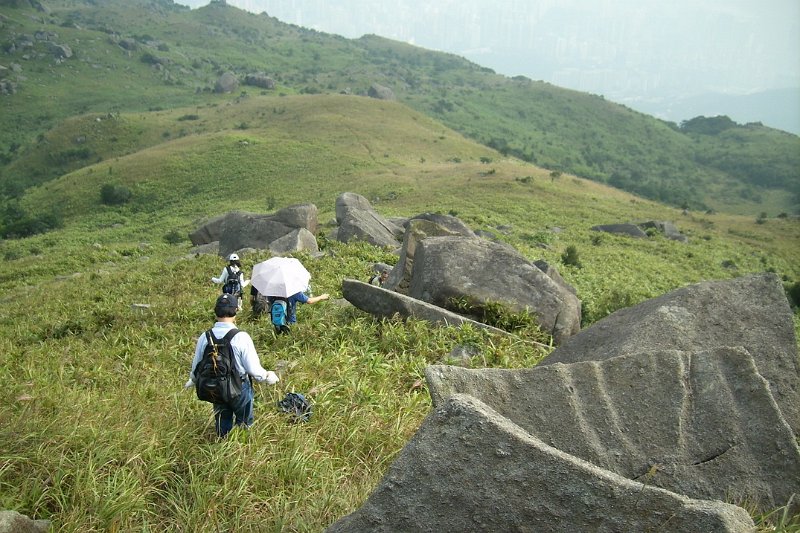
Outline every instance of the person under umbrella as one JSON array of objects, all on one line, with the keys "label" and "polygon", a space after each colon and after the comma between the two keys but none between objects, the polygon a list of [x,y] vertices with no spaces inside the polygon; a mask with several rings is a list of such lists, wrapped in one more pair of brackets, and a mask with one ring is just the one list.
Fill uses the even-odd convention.
[{"label": "person under umbrella", "polygon": [[330,297],[327,293],[312,297],[306,294],[308,289],[311,276],[299,260],[294,258],[274,257],[254,266],[251,283],[259,292],[267,297],[271,311],[272,321],[277,333],[289,333],[291,324],[297,323],[296,309],[298,303],[311,304],[326,300]]}]

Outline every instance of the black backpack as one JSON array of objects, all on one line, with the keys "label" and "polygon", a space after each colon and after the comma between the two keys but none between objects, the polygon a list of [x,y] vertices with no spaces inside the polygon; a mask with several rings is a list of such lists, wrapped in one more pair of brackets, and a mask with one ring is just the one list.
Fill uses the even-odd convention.
[{"label": "black backpack", "polygon": [[238,333],[239,329],[233,328],[221,339],[217,339],[213,334],[212,330],[208,330],[205,335],[208,342],[204,350],[203,356],[194,371],[197,397],[201,400],[216,404],[229,404],[238,399],[242,391],[242,378],[236,367],[231,342],[232,338]]},{"label": "black backpack", "polygon": [[290,414],[289,420],[294,423],[301,422],[305,422],[309,420],[313,411],[313,407],[303,394],[294,392],[290,392],[285,395],[284,399],[277,402],[278,408],[285,413]]},{"label": "black backpack", "polygon": [[226,268],[228,276],[224,286],[222,290],[224,294],[240,295],[242,291],[240,276],[241,270],[234,272],[230,266],[227,266]]}]

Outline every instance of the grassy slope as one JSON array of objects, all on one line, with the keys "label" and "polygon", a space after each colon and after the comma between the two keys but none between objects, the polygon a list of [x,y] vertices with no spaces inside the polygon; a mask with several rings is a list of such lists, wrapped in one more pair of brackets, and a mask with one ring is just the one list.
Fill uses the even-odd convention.
[{"label": "grassy slope", "polygon": [[[45,52],[23,62],[25,79],[18,94],[3,99],[4,128],[0,128],[0,150],[17,142],[24,160],[28,144],[55,122],[77,114],[143,110],[193,104],[202,106],[214,99],[208,92],[221,72],[231,70],[240,75],[263,70],[278,81],[278,93],[351,91],[364,94],[374,81],[391,87],[402,101],[474,139],[552,169],[559,169],[601,181],[615,178],[618,185],[657,199],[709,206],[719,210],[772,216],[796,210],[796,199],[790,194],[777,194],[739,182],[714,167],[744,143],[747,149],[751,180],[760,181],[759,168],[793,169],[800,165],[799,139],[764,128],[741,128],[738,140],[707,137],[696,141],[661,122],[595,96],[557,88],[546,83],[501,77],[453,55],[432,52],[372,36],[349,40],[290,26],[264,15],[252,15],[238,9],[214,5],[196,10],[179,9],[170,2],[103,2],[102,9],[86,2],[49,1],[51,16],[32,21],[25,10],[7,9],[6,31],[15,35],[45,28],[73,47],[76,56],[56,66]],[[38,160],[12,163],[3,173],[5,180],[42,182],[72,168],[69,161]],[[139,39],[140,49],[128,53],[112,41],[121,37]],[[158,68],[142,61],[149,54],[163,63]],[[714,160],[699,164],[698,155],[716,154]],[[255,87],[241,87],[253,95],[262,91]],[[6,59],[20,62],[19,53]],[[39,42],[37,52],[47,47]]]},{"label": "grassy slope", "polygon": [[[502,156],[397,103],[345,96],[218,98],[217,105],[69,121],[57,135],[69,139],[89,125],[111,129],[124,149],[117,157],[82,168],[29,192],[22,200],[31,211],[63,210],[66,227],[45,235],[0,243],[4,261],[0,290],[8,304],[0,310],[1,372],[8,384],[0,394],[0,507],[52,519],[62,531],[206,529],[274,531],[318,531],[360,504],[430,409],[421,376],[425,365],[439,361],[457,344],[468,342],[480,347],[474,366],[531,367],[542,355],[522,339],[514,342],[467,329],[431,328],[420,322],[379,321],[331,302],[300,309],[301,322],[291,337],[274,338],[267,324],[255,322],[246,310],[238,324],[253,335],[265,367],[281,369],[282,381],[276,388],[260,387],[256,427],[215,444],[208,408],[182,389],[196,336],[211,323],[210,310],[218,290],[208,280],[222,268],[219,257],[188,255],[189,244],[167,245],[161,238],[171,230],[190,231],[202,220],[235,208],[263,212],[271,200],[278,206],[311,201],[319,207],[321,223],[333,219],[335,197],[346,189],[366,195],[383,215],[410,215],[429,210],[455,213],[474,228],[492,230],[532,259],[547,258],[579,292],[589,323],[615,309],[702,279],[719,279],[772,268],[790,280],[800,279],[797,220],[771,220],[758,225],[752,217],[681,215],[679,211],[567,174],[553,180],[547,171]],[[343,246],[320,239],[328,254],[318,261],[301,256],[313,274],[314,289],[338,296],[343,277],[365,279],[372,261],[394,261],[388,253],[362,244]],[[590,232],[591,225],[643,219],[673,220],[692,240],[685,245],[662,239],[633,240]],[[288,390],[308,391],[317,409],[307,425],[291,426],[272,406]],[[125,184],[135,193],[129,205],[113,208],[99,204],[99,190],[103,183]],[[584,266],[579,269],[559,263],[566,246],[576,245]],[[105,135],[87,135],[86,146],[101,154]],[[268,256],[263,252],[244,257],[246,268]],[[184,136],[162,136],[179,125],[188,129]],[[131,308],[137,302],[152,306],[144,312]],[[180,121],[186,114],[198,114],[198,120]]]}]

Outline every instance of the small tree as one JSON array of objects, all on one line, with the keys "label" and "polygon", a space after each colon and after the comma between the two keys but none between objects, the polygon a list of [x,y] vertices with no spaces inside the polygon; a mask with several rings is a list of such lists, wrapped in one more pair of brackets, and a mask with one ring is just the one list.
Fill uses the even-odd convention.
[{"label": "small tree", "polygon": [[101,193],[101,202],[106,205],[121,205],[128,202],[132,196],[131,191],[126,187],[121,185],[105,184],[101,188],[100,195]]}]

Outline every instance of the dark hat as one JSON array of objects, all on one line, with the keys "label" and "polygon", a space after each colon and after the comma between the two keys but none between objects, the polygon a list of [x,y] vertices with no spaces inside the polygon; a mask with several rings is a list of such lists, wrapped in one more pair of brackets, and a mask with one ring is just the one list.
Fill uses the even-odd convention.
[{"label": "dark hat", "polygon": [[229,294],[223,294],[217,299],[214,310],[217,317],[231,317],[236,315],[239,303],[236,296]]}]

